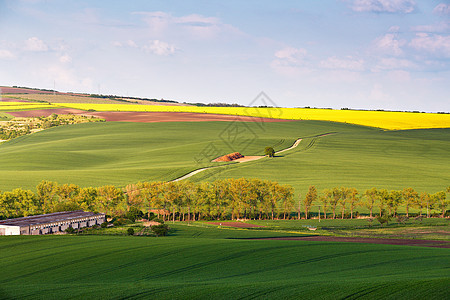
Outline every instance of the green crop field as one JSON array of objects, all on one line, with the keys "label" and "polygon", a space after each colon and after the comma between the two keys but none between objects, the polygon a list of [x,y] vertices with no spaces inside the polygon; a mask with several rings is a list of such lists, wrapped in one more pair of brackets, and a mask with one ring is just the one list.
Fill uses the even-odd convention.
[{"label": "green crop field", "polygon": [[270,240],[226,239],[231,236],[248,237],[259,233],[254,231],[209,229],[209,235],[194,227],[176,225],[173,235],[165,238],[114,236],[13,236],[0,239],[0,269],[0,299],[52,299],[75,298],[121,299],[175,298],[179,299],[294,298],[310,298],[333,299],[339,298],[394,299],[446,299],[450,282],[448,249],[368,244]]},{"label": "green crop field", "polygon": [[[272,146],[277,150],[287,148],[298,138],[304,138],[298,147],[283,153],[278,157],[239,164],[235,163],[205,171],[191,177],[192,181],[211,180],[230,177],[263,178],[293,185],[298,193],[304,195],[309,185],[314,184],[319,190],[336,186],[354,187],[361,190],[373,187],[392,189],[414,188],[418,190],[433,193],[444,189],[450,183],[450,129],[409,130],[405,131],[387,131],[354,125],[316,121],[299,121],[275,123],[208,122],[168,123],[127,123],[113,122],[62,126],[12,140],[0,145],[0,190],[10,190],[17,187],[32,189],[43,179],[64,183],[74,183],[83,186],[96,186],[111,184],[120,186],[139,181],[172,180],[200,167],[218,165],[209,161],[215,157],[237,151],[245,155],[261,155],[265,146]],[[333,132],[328,136],[316,136]]]}]

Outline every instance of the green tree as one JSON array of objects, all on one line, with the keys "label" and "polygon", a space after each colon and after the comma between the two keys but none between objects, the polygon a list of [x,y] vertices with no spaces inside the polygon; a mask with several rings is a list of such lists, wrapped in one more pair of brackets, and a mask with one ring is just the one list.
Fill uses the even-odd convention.
[{"label": "green tree", "polygon": [[327,209],[330,202],[332,198],[332,190],[328,189],[324,189],[322,192],[322,194],[320,197],[320,202],[322,203],[324,216],[325,220],[327,217]]},{"label": "green tree", "polygon": [[330,200],[330,205],[332,209],[333,215],[333,219],[337,218],[336,217],[336,208],[339,203],[340,200],[342,195],[342,192],[340,188],[334,187],[332,190],[332,197]]},{"label": "green tree", "polygon": [[265,147],[265,148],[264,152],[266,156],[270,157],[274,157],[275,153],[274,149],[271,147]]},{"label": "green tree", "polygon": [[98,194],[97,203],[99,210],[107,215],[115,210],[117,206],[123,198],[123,190],[119,189],[112,185],[107,185],[98,188]]},{"label": "green tree", "polygon": [[406,216],[408,219],[409,215],[409,208],[414,205],[417,201],[419,197],[418,193],[412,188],[405,188],[402,193],[405,205],[406,212]]},{"label": "green tree", "polygon": [[279,187],[279,192],[282,199],[283,211],[283,219],[286,219],[286,215],[289,215],[294,205],[294,200],[293,195],[294,197],[294,191],[291,185],[283,185]]},{"label": "green tree", "polygon": [[387,203],[389,211],[389,215],[393,214],[391,213],[393,212],[394,217],[396,216],[398,207],[399,207],[403,200],[403,196],[401,191],[399,191],[393,190],[389,192],[388,201]]},{"label": "green tree", "polygon": [[385,189],[380,189],[377,194],[378,194],[378,198],[379,200],[378,204],[379,210],[379,216],[382,217],[383,212],[386,205],[388,204],[389,200],[389,191],[388,191]]},{"label": "green tree", "polygon": [[449,202],[446,198],[446,193],[445,191],[441,191],[431,195],[433,202],[435,202],[440,209],[441,211],[441,217],[444,218]]},{"label": "green tree", "polygon": [[353,212],[356,207],[360,205],[360,199],[358,196],[358,191],[354,188],[350,188],[348,194],[348,199],[350,206],[351,215],[351,219],[353,219]]},{"label": "green tree", "polygon": [[342,210],[341,208],[341,212],[342,214],[341,219],[344,219],[346,205],[349,198],[350,193],[350,189],[345,187],[342,187],[341,190],[341,194],[340,203]]},{"label": "green tree", "polygon": [[44,213],[48,213],[53,211],[53,209],[54,205],[57,200],[56,199],[59,188],[58,183],[44,180],[39,183],[36,188],[37,189],[37,193],[38,199]]},{"label": "green tree", "polygon": [[363,195],[365,196],[366,200],[365,205],[369,210],[370,215],[369,216],[371,219],[373,216],[373,208],[377,199],[378,199],[378,191],[376,188],[373,188],[366,190]]},{"label": "green tree", "polygon": [[303,201],[305,212],[305,218],[308,219],[308,213],[311,206],[314,201],[316,201],[318,196],[316,187],[314,185],[310,185],[312,186],[309,186],[308,192],[307,192]]}]

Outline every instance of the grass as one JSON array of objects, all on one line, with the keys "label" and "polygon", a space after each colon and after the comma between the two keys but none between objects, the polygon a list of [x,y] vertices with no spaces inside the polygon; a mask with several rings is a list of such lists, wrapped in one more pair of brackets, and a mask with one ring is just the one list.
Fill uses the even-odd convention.
[{"label": "grass", "polygon": [[[10,190],[17,187],[32,189],[42,180],[52,180],[61,183],[73,183],[85,186],[96,186],[111,184],[120,186],[139,181],[172,180],[200,167],[218,165],[209,161],[221,155],[237,151],[245,155],[262,154],[264,147],[270,145],[277,150],[288,148],[298,137],[304,139],[296,149],[284,153],[279,157],[240,164],[233,164],[203,172],[191,178],[192,181],[211,180],[222,178],[256,177],[294,185],[297,195],[304,195],[309,185],[314,184],[320,190],[336,186],[355,187],[361,191],[373,187],[392,189],[401,189],[408,187],[432,193],[442,190],[449,184],[450,160],[448,153],[450,146],[450,129],[440,129],[397,131],[386,131],[354,125],[315,121],[268,123],[216,122],[158,123],[124,123],[114,122],[71,125],[54,128],[31,135],[18,138],[0,145],[0,190]],[[331,132],[336,134],[320,137],[313,136]],[[356,208],[361,212],[363,208]]]},{"label": "grass", "polygon": [[256,235],[256,231],[208,229],[212,234],[199,234],[199,228],[180,225],[174,236],[162,238],[127,236],[13,236],[0,239],[1,256],[0,261],[0,298],[15,299],[35,299],[37,294],[43,299],[82,298],[121,299],[144,299],[152,297],[182,299],[281,298],[333,299],[338,298],[396,299],[400,298],[417,299],[443,299],[447,297],[447,288],[450,282],[448,268],[450,261],[447,249],[368,244],[296,241],[227,239],[231,233],[249,232]]},{"label": "grass", "polygon": [[276,118],[298,120],[317,120],[356,124],[366,126],[376,127],[391,130],[398,130],[428,128],[450,128],[450,114],[421,113],[405,112],[367,111],[343,110],[319,109],[293,108],[265,108],[243,107],[206,107],[184,106],[164,106],[156,105],[150,106],[123,104],[98,104],[76,103],[59,103],[61,106],[85,110],[92,109],[99,111],[136,111],[159,112],[183,112],[206,113],[233,115]]}]

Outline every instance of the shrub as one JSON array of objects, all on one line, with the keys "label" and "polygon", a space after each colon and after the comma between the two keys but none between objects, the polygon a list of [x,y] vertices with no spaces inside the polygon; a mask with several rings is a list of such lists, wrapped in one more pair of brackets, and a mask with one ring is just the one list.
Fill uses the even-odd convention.
[{"label": "shrub", "polygon": [[157,222],[161,224],[164,224],[164,221],[162,219],[158,218],[153,218],[152,221]]},{"label": "shrub", "polygon": [[162,236],[166,236],[169,230],[169,229],[168,225],[164,224],[159,224],[161,225],[157,225],[151,226],[151,230],[155,233],[157,237]]},{"label": "shrub", "polygon": [[388,215],[382,215],[384,216],[379,217],[381,216],[377,216],[376,218],[380,223],[383,226],[385,222],[387,226],[389,221],[390,221],[391,217]]},{"label": "shrub", "polygon": [[100,225],[101,227],[102,228],[107,228],[108,224],[108,222],[104,222]]},{"label": "shrub", "polygon": [[127,234],[130,235],[134,235],[134,229],[132,228],[128,228],[127,230]]},{"label": "shrub", "polygon": [[66,233],[71,234],[75,233],[77,231],[72,227],[68,227],[65,231]]}]

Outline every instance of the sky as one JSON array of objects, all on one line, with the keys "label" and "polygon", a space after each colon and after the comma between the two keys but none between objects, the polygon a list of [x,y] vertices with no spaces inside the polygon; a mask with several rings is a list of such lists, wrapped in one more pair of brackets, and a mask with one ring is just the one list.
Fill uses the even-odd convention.
[{"label": "sky", "polygon": [[259,104],[255,97],[264,91],[271,100],[269,104],[286,107],[307,107],[399,110],[435,112],[450,112],[450,0],[348,0],[244,1],[136,0],[124,1],[106,0],[0,0],[0,86],[23,86],[77,92],[177,100],[183,102]]}]

